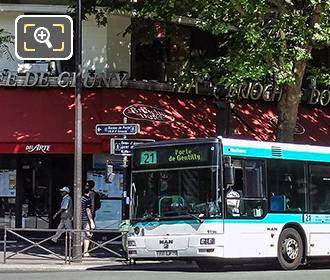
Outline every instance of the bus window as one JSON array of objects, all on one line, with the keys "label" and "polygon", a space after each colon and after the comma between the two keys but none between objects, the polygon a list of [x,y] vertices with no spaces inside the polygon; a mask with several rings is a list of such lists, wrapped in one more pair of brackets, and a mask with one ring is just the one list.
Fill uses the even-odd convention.
[{"label": "bus window", "polygon": [[311,178],[309,186],[311,213],[330,213],[330,165],[310,165],[310,172]]},{"label": "bus window", "polygon": [[246,174],[245,195],[247,197],[264,197],[263,179],[262,174],[262,166],[260,161],[250,160],[246,160],[245,165]]},{"label": "bus window", "polygon": [[135,219],[143,221],[155,219],[170,218],[174,219],[191,218],[195,216],[199,218],[219,218],[221,214],[220,209],[216,200],[216,187],[215,189],[217,169],[208,167],[204,168],[194,168],[178,169],[158,170],[138,172],[133,174],[133,181],[136,191],[136,199],[134,213],[131,214]]},{"label": "bus window", "polygon": [[269,204],[271,212],[301,212],[305,210],[305,198],[306,188],[304,170],[304,163],[300,162],[285,160],[268,160],[267,167],[267,174],[269,198]]},{"label": "bus window", "polygon": [[228,187],[226,191],[226,212],[227,218],[261,218],[265,212],[264,209],[265,205],[262,169],[262,161],[258,160],[233,159],[234,173],[234,185]]}]

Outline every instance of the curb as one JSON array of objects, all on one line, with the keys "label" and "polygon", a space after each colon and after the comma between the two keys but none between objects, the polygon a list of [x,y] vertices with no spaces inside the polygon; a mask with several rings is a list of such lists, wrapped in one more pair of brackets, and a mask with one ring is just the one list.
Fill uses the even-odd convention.
[{"label": "curb", "polygon": [[18,273],[23,272],[50,272],[73,271],[83,271],[91,269],[93,270],[100,269],[103,267],[109,267],[107,268],[113,267],[117,269],[125,269],[129,266],[118,263],[107,262],[107,263],[84,264],[42,264],[0,264],[0,272],[14,272]]},{"label": "curb", "polygon": [[125,271],[140,270],[155,270],[159,269],[161,270],[165,268],[168,269],[192,269],[194,266],[190,264],[175,263],[142,262],[135,265],[130,265],[121,263],[119,262],[111,261],[107,262],[84,264],[14,264],[0,264],[0,271],[3,273],[8,272],[6,273],[37,272],[61,272],[88,271],[86,270],[95,271],[120,271],[127,270]]}]

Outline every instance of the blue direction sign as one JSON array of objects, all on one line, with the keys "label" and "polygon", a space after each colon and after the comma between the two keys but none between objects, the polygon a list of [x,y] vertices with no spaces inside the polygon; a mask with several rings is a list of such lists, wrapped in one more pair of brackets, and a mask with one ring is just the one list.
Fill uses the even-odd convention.
[{"label": "blue direction sign", "polygon": [[150,139],[132,139],[116,138],[112,138],[111,141],[111,154],[117,155],[121,155],[125,156],[126,155],[128,156],[132,154],[132,151],[133,147],[139,144],[149,142],[153,142],[156,140]]},{"label": "blue direction sign", "polygon": [[97,124],[96,127],[96,134],[99,135],[133,135],[137,134],[140,130],[140,128],[139,124]]}]

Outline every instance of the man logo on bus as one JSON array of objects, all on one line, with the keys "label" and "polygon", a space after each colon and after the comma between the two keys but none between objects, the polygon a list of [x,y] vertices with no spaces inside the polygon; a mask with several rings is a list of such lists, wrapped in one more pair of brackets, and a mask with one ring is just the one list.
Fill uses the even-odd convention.
[{"label": "man logo on bus", "polygon": [[172,244],[173,244],[173,240],[169,240],[165,239],[166,240],[159,240],[159,244],[167,245]]}]

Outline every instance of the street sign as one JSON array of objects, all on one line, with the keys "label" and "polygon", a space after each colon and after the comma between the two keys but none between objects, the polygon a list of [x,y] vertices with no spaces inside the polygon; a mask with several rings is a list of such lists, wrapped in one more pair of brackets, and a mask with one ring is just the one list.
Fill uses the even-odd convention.
[{"label": "street sign", "polygon": [[139,124],[97,124],[96,127],[96,134],[99,135],[133,135],[137,134],[140,130],[140,128]]},{"label": "street sign", "polygon": [[150,142],[154,142],[156,140],[150,139],[132,139],[116,138],[112,138],[111,141],[111,154],[118,155],[128,156],[132,154],[132,151],[133,147],[139,144],[144,143]]}]

